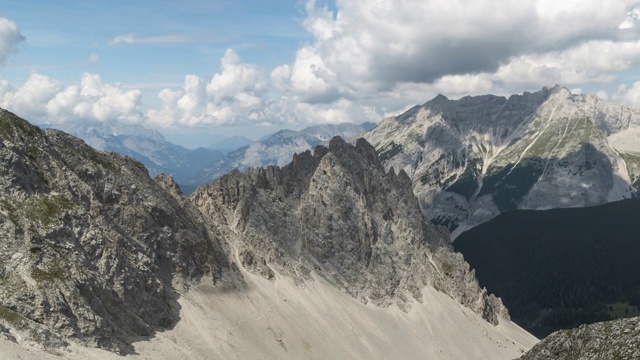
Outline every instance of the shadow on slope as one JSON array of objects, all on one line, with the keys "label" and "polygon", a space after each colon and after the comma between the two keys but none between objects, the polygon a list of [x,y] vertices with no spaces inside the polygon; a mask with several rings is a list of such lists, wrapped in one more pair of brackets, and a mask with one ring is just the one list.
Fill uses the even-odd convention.
[{"label": "shadow on slope", "polygon": [[[614,166],[607,156],[590,143],[583,143],[578,150],[562,158],[545,158],[535,157],[525,158],[515,164],[511,163],[501,168],[493,167],[483,177],[475,166],[468,166],[464,173],[450,184],[443,183],[444,192],[460,195],[453,199],[460,202],[473,210],[473,202],[484,196],[490,196],[498,211],[502,213],[515,210],[522,206],[532,208],[570,207],[591,206],[608,202],[609,192],[618,188],[623,184],[628,184],[626,189],[619,188],[620,192],[629,198],[637,197],[636,193],[628,182],[620,178],[614,171]],[[458,226],[458,218],[441,216],[431,220],[437,224],[446,226],[453,232]],[[465,216],[473,216],[468,212]]]},{"label": "shadow on slope", "polygon": [[513,320],[537,336],[543,337],[558,329],[575,327],[580,324],[631,316],[640,315],[640,245],[637,221],[640,216],[640,199],[631,199],[593,207],[549,210],[545,211],[516,211],[503,214],[490,221],[461,234],[453,244],[456,250],[461,252],[476,272],[481,285],[502,298],[509,309]]}]

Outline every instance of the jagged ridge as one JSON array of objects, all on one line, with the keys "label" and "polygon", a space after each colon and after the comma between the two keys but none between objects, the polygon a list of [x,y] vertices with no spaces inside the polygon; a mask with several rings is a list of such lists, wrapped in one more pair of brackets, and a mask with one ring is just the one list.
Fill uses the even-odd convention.
[{"label": "jagged ridge", "polygon": [[394,303],[407,309],[414,299],[420,300],[422,287],[432,285],[485,316],[488,321],[497,322],[496,312],[506,313],[498,299],[491,298],[479,288],[473,272],[458,254],[454,254],[448,247],[448,240],[442,231],[424,221],[407,175],[402,170],[397,176],[393,170],[385,172],[378,160],[374,148],[361,138],[353,147],[337,136],[330,143],[328,148],[317,146],[313,154],[309,151],[296,155],[290,164],[282,168],[274,167],[250,169],[243,173],[235,171],[196,191],[189,200],[203,213],[209,224],[230,241],[230,253],[235,254],[242,265],[269,278],[277,273],[288,274],[302,284],[315,272],[339,288],[362,301],[384,306]]}]

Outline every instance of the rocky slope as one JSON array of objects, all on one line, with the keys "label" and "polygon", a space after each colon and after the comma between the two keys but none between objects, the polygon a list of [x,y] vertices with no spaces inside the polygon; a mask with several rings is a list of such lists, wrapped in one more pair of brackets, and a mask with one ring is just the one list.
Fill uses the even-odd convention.
[{"label": "rocky slope", "polygon": [[178,183],[184,184],[194,174],[201,170],[210,163],[223,157],[223,152],[219,150],[200,148],[191,150],[167,141],[157,130],[148,129],[138,125],[117,125],[105,123],[73,123],[57,125],[55,127],[82,139],[88,144],[98,150],[111,151],[132,157],[143,163],[151,175],[167,174],[174,177]]},{"label": "rocky slope", "polygon": [[[328,358],[360,358],[384,354],[388,357],[407,358],[447,354],[449,358],[511,358],[532,346],[536,339],[508,321],[508,314],[499,300],[480,289],[473,272],[459,254],[452,253],[445,232],[424,220],[406,174],[383,171],[374,149],[362,139],[353,146],[336,137],[326,146],[295,156],[290,166],[232,172],[186,198],[170,177],[150,178],[142,163],[117,154],[96,151],[78,139],[56,130],[42,130],[3,110],[0,114],[0,319],[0,346],[9,357],[48,358],[56,355],[77,359],[113,357],[107,353],[89,347],[153,358],[257,358]],[[389,339],[402,342],[403,348],[396,351]]]},{"label": "rocky slope", "polygon": [[[421,106],[417,106],[397,117],[386,119],[364,137],[375,146],[386,168],[403,169],[411,177],[414,189],[425,215],[437,223],[447,225],[453,232],[454,237],[466,229],[490,219],[503,212],[516,209],[543,209],[559,207],[577,207],[600,204],[635,196],[640,158],[631,140],[640,126],[640,113],[638,109],[604,102],[593,95],[576,95],[561,87],[557,86],[534,93],[525,93],[507,98],[489,95],[450,100],[440,95]],[[620,149],[613,148],[612,144],[618,144]]]},{"label": "rocky slope", "polygon": [[212,181],[236,168],[242,171],[250,167],[265,167],[271,165],[283,166],[289,163],[294,154],[309,150],[335,136],[346,138],[372,129],[376,124],[366,123],[355,125],[350,123],[334,124],[312,126],[300,131],[282,130],[261,141],[258,141],[229,153],[222,159],[212,162],[198,173],[193,175],[187,184],[192,188]]},{"label": "rocky slope", "polygon": [[543,340],[523,356],[519,360],[567,360],[572,359],[595,360],[615,360],[622,359],[629,360],[640,359],[640,317],[628,319],[622,319],[588,325],[583,325],[576,329],[558,331]]},{"label": "rocky slope", "polygon": [[408,309],[413,301],[421,299],[421,291],[426,285],[431,285],[479,313],[490,322],[497,323],[497,313],[507,315],[500,301],[480,289],[473,273],[459,254],[454,254],[449,248],[446,234],[423,219],[408,176],[402,171],[396,175],[393,171],[385,172],[379,163],[374,148],[361,138],[353,147],[337,136],[329,144],[328,149],[322,146],[295,156],[290,164],[282,168],[272,166],[227,174],[211,184],[198,188],[189,201],[202,212],[209,225],[224,236],[230,244],[229,253],[236,253],[241,265],[271,279],[275,273],[283,273],[303,284],[314,271],[336,287],[362,301],[384,306],[395,304]]},{"label": "rocky slope", "polygon": [[0,110],[0,281],[0,331],[11,330],[11,336],[23,343],[35,342],[48,346],[60,346],[70,339],[92,346],[125,352],[129,350],[129,338],[150,335],[158,328],[172,327],[179,319],[174,287],[183,285],[207,275],[218,279],[226,266],[226,258],[217,240],[211,237],[195,216],[151,178],[142,164],[132,159],[115,154],[96,151],[80,140],[56,130],[42,130],[6,111]]}]

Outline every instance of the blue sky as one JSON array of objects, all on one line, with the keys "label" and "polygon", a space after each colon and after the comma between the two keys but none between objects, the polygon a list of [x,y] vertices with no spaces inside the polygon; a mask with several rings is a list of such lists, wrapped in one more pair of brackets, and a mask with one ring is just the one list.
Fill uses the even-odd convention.
[{"label": "blue sky", "polygon": [[12,56],[2,70],[3,77],[13,83],[24,83],[34,70],[67,83],[77,82],[83,72],[99,73],[104,82],[120,82],[123,87],[158,90],[143,99],[151,105],[158,105],[157,92],[163,88],[182,86],[185,75],[190,73],[211,76],[220,69],[220,60],[227,49],[232,48],[247,62],[258,64],[266,70],[293,60],[297,49],[303,42],[313,40],[300,24],[305,6],[295,1],[150,1],[20,1],[8,0],[0,4],[0,15],[17,23],[26,40],[20,47],[19,52]]},{"label": "blue sky", "polygon": [[169,138],[188,146],[207,145],[207,134],[246,135],[255,138],[281,128],[297,129],[320,123],[378,121],[442,93],[450,98],[489,93],[504,95],[533,91],[558,83],[576,92],[592,92],[606,100],[640,106],[640,32],[636,23],[640,17],[640,3],[625,0],[595,1],[506,0],[498,2],[486,0],[358,0],[132,1],[26,1],[4,0],[0,5],[0,105],[36,123],[88,121],[135,123],[161,130]]}]

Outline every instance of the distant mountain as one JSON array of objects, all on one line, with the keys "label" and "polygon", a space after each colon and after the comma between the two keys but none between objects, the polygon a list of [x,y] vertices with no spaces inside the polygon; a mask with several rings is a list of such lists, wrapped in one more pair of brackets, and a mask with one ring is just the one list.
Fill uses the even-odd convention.
[{"label": "distant mountain", "polygon": [[507,211],[518,209],[540,209],[590,206],[636,196],[640,173],[640,142],[634,142],[640,132],[640,109],[604,102],[595,95],[577,95],[562,87],[556,86],[533,93],[504,97],[489,95],[450,100],[440,95],[421,106],[416,106],[401,115],[385,120],[363,136],[375,146],[386,168],[403,169],[409,174],[424,213],[434,222],[448,226],[454,238],[463,231]]},{"label": "distant mountain", "polygon": [[208,183],[236,168],[244,170],[250,167],[261,167],[271,165],[283,166],[289,162],[295,153],[300,153],[313,148],[319,144],[329,140],[336,135],[345,138],[373,129],[376,124],[368,123],[357,125],[348,123],[334,124],[311,126],[300,131],[286,130],[279,131],[264,140],[255,142],[231,152],[223,158],[213,162],[201,171],[193,176],[187,184],[192,187],[196,187],[202,184]]},{"label": "distant mountain", "polygon": [[460,235],[453,244],[456,250],[461,252],[475,270],[481,285],[501,297],[509,309],[513,320],[536,335],[543,336],[558,329],[573,327],[583,324],[640,314],[640,244],[637,225],[640,218],[640,199],[631,199],[593,207],[558,209],[542,211],[520,210],[503,214]]},{"label": "distant mountain", "polygon": [[99,150],[111,151],[132,157],[142,162],[147,168],[152,176],[162,173],[173,176],[180,183],[184,183],[194,173],[200,170],[213,161],[223,157],[223,152],[202,148],[191,150],[167,141],[158,131],[145,128],[139,125],[131,125],[79,122],[79,123],[55,125],[54,127],[69,133],[82,139],[91,146]]},{"label": "distant mountain", "polygon": [[231,136],[216,142],[209,147],[210,150],[214,150],[222,152],[226,154],[227,153],[242,147],[248,145],[254,141],[243,136]]}]

